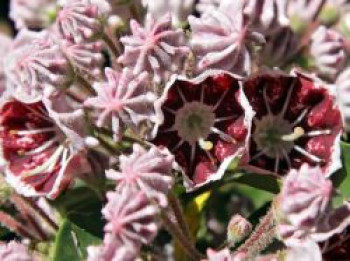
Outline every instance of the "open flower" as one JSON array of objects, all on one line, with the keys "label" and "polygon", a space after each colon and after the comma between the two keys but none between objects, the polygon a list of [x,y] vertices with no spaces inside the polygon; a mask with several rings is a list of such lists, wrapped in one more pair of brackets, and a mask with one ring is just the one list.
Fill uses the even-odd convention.
[{"label": "open flower", "polygon": [[7,87],[11,90],[13,95],[18,99],[24,102],[36,102],[41,100],[44,89],[53,87],[60,88],[65,87],[70,80],[69,70],[67,61],[60,49],[58,45],[53,42],[47,31],[33,32],[23,29],[17,36],[12,44],[12,48],[8,55],[4,58],[5,68],[5,73],[7,81]]},{"label": "open flower", "polygon": [[143,28],[137,21],[133,20],[130,23],[132,34],[132,36],[123,36],[120,40],[125,46],[124,54],[118,58],[118,62],[132,69],[135,75],[139,74],[143,72],[153,73],[153,77],[156,82],[160,82],[162,80],[166,80],[171,73],[179,72],[181,63],[189,52],[189,48],[184,43],[184,34],[181,29],[172,29],[171,15],[167,14],[157,20],[151,15],[147,15],[145,25]]},{"label": "open flower", "polygon": [[157,100],[157,96],[155,94],[148,90],[147,81],[148,74],[144,72],[138,75],[134,75],[130,70],[126,68],[121,72],[116,72],[109,68],[108,67],[105,71],[108,83],[95,83],[93,86],[98,96],[87,99],[84,104],[86,106],[95,109],[99,114],[97,118],[97,126],[100,127],[107,126],[111,124],[115,140],[119,140],[122,134],[124,125],[130,127],[139,134],[141,125],[146,126],[151,130],[149,135],[153,137],[157,129],[156,122],[157,122],[155,109],[153,104]]},{"label": "open flower", "polygon": [[[6,162],[5,171],[7,181],[21,194],[28,196],[46,196],[50,198],[54,198],[65,188],[70,184],[74,176],[89,171],[89,165],[84,156],[78,137],[79,129],[77,132],[70,128],[79,124],[79,122],[84,116],[82,112],[56,113],[41,102],[27,104],[14,99],[8,99],[2,106],[0,112],[0,121],[1,129],[0,133],[1,141],[1,149],[2,155]],[[59,106],[64,107],[61,103]]]},{"label": "open flower", "polygon": [[256,114],[253,126],[250,150],[250,166],[257,171],[262,171],[266,173],[285,174],[292,168],[298,169],[304,163],[314,166],[321,166],[325,175],[329,175],[341,167],[340,154],[340,136],[342,132],[342,123],[340,111],[335,103],[335,98],[325,86],[325,84],[316,78],[293,71],[292,77],[276,71],[270,73],[266,72],[249,78],[244,85],[244,91]]},{"label": "open flower", "polygon": [[56,7],[56,0],[33,0],[29,1],[23,0],[10,0],[10,11],[9,16],[14,22],[17,29],[28,28],[36,28],[34,29],[43,28],[48,26],[53,15],[55,15]]},{"label": "open flower", "polygon": [[333,190],[332,182],[324,176],[322,169],[320,167],[312,168],[305,164],[298,170],[291,170],[284,180],[283,187],[281,193],[281,198],[280,205],[284,215],[293,226],[305,229],[314,227],[318,222],[326,214],[329,209]]},{"label": "open flower", "polygon": [[210,181],[219,179],[223,176],[224,172],[233,159],[243,155],[246,150],[247,141],[250,136],[250,129],[253,112],[244,95],[236,78],[226,72],[218,71],[209,71],[192,80],[174,76],[167,86],[162,98],[156,106],[160,108],[163,114],[163,122],[153,143],[166,147],[175,155],[175,159],[184,174],[186,188],[192,188]]},{"label": "open flower", "polygon": [[157,221],[158,210],[156,206],[152,205],[147,196],[142,192],[136,190],[134,189],[126,188],[119,192],[108,192],[107,195],[108,202],[102,211],[103,214],[107,221],[104,231],[110,234],[119,242],[126,245],[136,246],[137,247],[143,244],[150,243],[158,232],[158,219]]},{"label": "open flower", "polygon": [[135,144],[133,147],[133,153],[129,156],[122,155],[119,159],[120,163],[120,172],[111,169],[106,171],[107,177],[117,181],[117,191],[120,191],[126,187],[135,188],[144,192],[150,199],[154,199],[162,206],[167,206],[167,194],[172,187],[175,179],[171,176],[171,172],[174,161],[174,157],[165,149],[161,149],[154,147],[147,151],[139,145]]},{"label": "open flower", "polygon": [[251,48],[255,43],[264,43],[264,36],[257,32],[251,31],[243,14],[244,5],[243,1],[221,1],[219,7],[214,9],[210,9],[199,18],[192,16],[189,17],[189,22],[192,32],[191,38],[190,42],[194,53],[198,58],[197,70],[201,72],[209,68],[227,70],[233,73],[240,74],[248,74],[251,70]]}]

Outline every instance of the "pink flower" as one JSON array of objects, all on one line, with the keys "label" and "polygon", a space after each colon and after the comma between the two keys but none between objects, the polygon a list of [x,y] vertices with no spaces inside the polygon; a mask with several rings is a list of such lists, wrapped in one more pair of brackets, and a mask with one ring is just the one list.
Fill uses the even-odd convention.
[{"label": "pink flower", "polygon": [[244,13],[248,16],[252,27],[256,30],[266,35],[270,35],[276,33],[280,29],[289,25],[289,19],[287,16],[287,4],[288,0],[242,0],[245,2]]},{"label": "pink flower", "polygon": [[7,85],[13,95],[18,99],[24,102],[38,102],[42,97],[44,89],[53,87],[62,88],[66,86],[70,80],[67,61],[57,44],[56,45],[45,30],[38,33],[25,30],[20,31],[13,43],[12,48],[9,53],[4,59],[4,63],[8,66],[5,67],[5,73],[7,81]]},{"label": "pink flower", "polygon": [[250,148],[250,166],[253,170],[273,174],[285,174],[292,168],[299,169],[302,164],[306,163],[311,166],[321,166],[324,175],[330,175],[341,167],[340,154],[340,136],[342,132],[342,124],[340,111],[335,103],[335,98],[326,87],[325,83],[314,77],[293,70],[291,77],[277,71],[258,74],[248,79],[244,84],[244,91],[256,114],[253,126]]},{"label": "pink flower", "polygon": [[342,114],[345,127],[346,131],[350,131],[350,102],[349,98],[350,92],[350,67],[347,67],[338,77],[335,84],[336,88],[337,96],[337,100],[339,104]]},{"label": "pink flower", "polygon": [[338,74],[344,67],[347,59],[346,54],[345,39],[337,31],[321,26],[313,33],[311,42],[310,53],[314,61],[317,69],[321,75],[334,79]]},{"label": "pink flower", "polygon": [[8,243],[1,243],[0,246],[0,260],[7,261],[32,261],[39,260],[34,258],[34,257],[30,255],[28,249],[23,245],[14,241],[12,241]]},{"label": "pink flower", "polygon": [[121,38],[120,40],[125,46],[125,50],[123,55],[119,57],[118,61],[129,68],[132,68],[134,74],[136,75],[145,71],[153,75],[154,80],[158,83],[162,80],[166,80],[170,73],[179,72],[180,66],[181,63],[189,52],[189,48],[184,43],[184,34],[181,29],[173,29],[172,27],[170,15],[165,15],[156,20],[151,15],[147,15],[145,24],[145,28],[133,19],[130,24],[132,36],[126,36]]},{"label": "pink flower", "polygon": [[314,227],[318,222],[327,212],[329,210],[333,189],[331,181],[325,177],[321,167],[311,168],[305,164],[298,170],[291,170],[284,181],[281,193],[281,202],[280,204],[285,217],[294,227],[305,229]]},{"label": "pink flower", "polygon": [[25,0],[10,0],[10,11],[9,16],[14,22],[17,29],[28,28],[38,29],[39,28],[43,28],[49,25],[50,21],[55,13],[57,7],[55,0],[33,0],[29,1]]},{"label": "pink flower", "polygon": [[102,76],[102,68],[104,60],[102,53],[102,45],[100,42],[84,43],[76,44],[66,41],[65,41],[61,48],[63,52],[79,74],[84,75],[84,77],[89,77],[94,78]]},{"label": "pink flower", "polygon": [[195,0],[176,0],[160,1],[146,0],[142,0],[142,5],[147,8],[147,11],[155,17],[159,17],[169,13],[171,14],[174,25],[179,25],[183,22],[186,22],[188,15],[190,15],[193,11],[194,4]]},{"label": "pink flower", "polygon": [[[9,51],[11,48],[12,39],[9,37],[5,35],[0,33],[0,57],[4,57]],[[2,94],[5,89],[6,85],[5,72],[5,67],[6,67],[4,62],[2,58],[0,61],[0,94]]]},{"label": "pink flower", "polygon": [[107,126],[111,124],[115,140],[119,140],[122,134],[124,126],[131,127],[135,132],[139,133],[139,129],[143,123],[150,129],[149,137],[153,137],[157,129],[157,115],[153,105],[157,98],[155,94],[147,89],[147,80],[148,74],[144,72],[138,75],[134,75],[130,70],[126,68],[121,72],[116,72],[109,68],[108,67],[105,71],[108,83],[97,83],[93,86],[98,96],[87,99],[84,104],[85,106],[93,108],[99,113],[97,119],[97,126],[100,127]]},{"label": "pink flower", "polygon": [[72,42],[79,43],[90,40],[94,36],[102,31],[101,14],[99,11],[98,5],[93,4],[89,1],[81,0],[73,0],[71,1],[62,1],[61,4],[63,5],[57,16],[56,25],[60,34],[67,40]]},{"label": "pink flower", "polygon": [[209,10],[210,10],[214,9],[219,6],[221,0],[199,0],[197,4],[196,5],[196,9],[200,14],[207,12]]},{"label": "pink flower", "polygon": [[132,246],[118,242],[114,236],[110,234],[106,234],[105,236],[103,245],[99,246],[89,246],[87,249],[88,253],[88,257],[87,261],[136,261],[139,250]]},{"label": "pink flower", "polygon": [[107,221],[107,225],[105,226],[104,231],[114,236],[117,241],[125,245],[129,245],[138,247],[142,244],[150,243],[156,235],[158,231],[158,221],[157,219],[158,211],[157,207],[151,204],[144,192],[136,191],[132,189],[126,188],[119,192],[108,192],[107,195],[108,202],[102,211],[103,214]]},{"label": "pink flower", "polygon": [[41,102],[26,104],[14,99],[10,99],[3,104],[0,111],[0,121],[1,129],[0,133],[1,141],[1,149],[4,160],[6,161],[5,172],[7,180],[17,191],[17,192],[26,196],[46,196],[50,198],[54,198],[71,183],[74,176],[81,173],[84,173],[90,170],[82,149],[82,142],[79,142],[79,136],[77,133],[81,130],[73,130],[71,126],[78,126],[80,121],[84,116],[83,112],[58,113]]},{"label": "pink flower", "polygon": [[214,251],[213,249],[209,248],[208,247],[207,252],[208,259],[202,261],[240,261],[235,259],[233,258],[235,257],[231,256],[230,250],[227,248],[225,248],[219,251]]},{"label": "pink flower", "polygon": [[126,187],[135,188],[142,191],[151,199],[155,199],[161,206],[165,207],[167,204],[167,194],[172,187],[175,179],[172,177],[171,172],[174,161],[174,157],[165,149],[161,149],[153,147],[147,151],[139,145],[134,144],[133,149],[133,153],[129,156],[122,155],[119,159],[120,165],[120,172],[111,169],[106,171],[107,177],[117,181],[117,191],[120,191]]},{"label": "pink flower", "polygon": [[185,186],[189,189],[214,180],[220,179],[233,159],[237,159],[245,154],[250,134],[250,129],[253,112],[244,95],[236,78],[228,73],[220,71],[209,71],[192,80],[185,79],[180,76],[174,76],[168,84],[162,97],[156,106],[162,111],[163,115],[162,123],[156,137],[153,141],[154,144],[166,147],[175,155],[175,159],[184,175]]},{"label": "pink flower", "polygon": [[192,16],[188,18],[190,26],[192,30],[191,41],[191,45],[194,53],[198,58],[197,70],[201,72],[209,68],[228,70],[229,71],[238,74],[248,74],[251,70],[251,48],[255,43],[264,43],[264,37],[260,33],[250,30],[245,20],[243,10],[245,4],[241,1],[235,1],[225,0],[220,2],[220,7],[209,10],[199,18]]}]

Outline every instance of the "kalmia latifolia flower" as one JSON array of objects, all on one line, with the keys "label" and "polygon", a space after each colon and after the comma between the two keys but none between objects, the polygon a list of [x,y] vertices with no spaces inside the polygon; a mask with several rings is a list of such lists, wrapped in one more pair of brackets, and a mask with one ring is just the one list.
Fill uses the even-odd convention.
[{"label": "kalmia latifolia flower", "polygon": [[339,75],[336,81],[336,85],[337,99],[338,102],[342,113],[344,123],[346,131],[350,131],[350,98],[349,100],[350,94],[350,68],[348,67]]},{"label": "kalmia latifolia flower", "polygon": [[166,206],[167,202],[167,194],[172,187],[175,179],[171,176],[171,172],[174,161],[174,157],[164,148],[162,149],[154,147],[147,151],[139,145],[133,145],[133,153],[129,156],[122,155],[119,159],[120,165],[120,172],[113,170],[107,170],[106,173],[107,177],[117,181],[117,191],[120,191],[126,187],[129,187],[143,191],[150,199],[154,199],[162,206]]},{"label": "kalmia latifolia flower", "polygon": [[108,202],[102,211],[103,214],[107,221],[107,223],[104,229],[105,232],[112,235],[117,241],[127,245],[139,247],[142,244],[150,243],[156,235],[158,231],[158,221],[157,217],[158,213],[158,209],[156,206],[152,205],[145,193],[132,189],[127,188],[119,192],[108,192],[107,195]]},{"label": "kalmia latifolia flower", "polygon": [[33,28],[37,29],[39,28],[43,28],[49,25],[56,11],[57,5],[55,0],[30,0],[32,1],[24,0],[10,0],[10,11],[9,16],[14,22],[17,29],[28,28]]},{"label": "kalmia latifolia flower", "polygon": [[247,142],[250,136],[250,129],[252,118],[254,114],[244,95],[236,78],[226,72],[218,71],[209,71],[192,80],[174,76],[167,86],[162,98],[156,106],[161,108],[163,115],[163,122],[153,143],[167,148],[175,155],[175,159],[185,177],[185,184],[187,188],[192,188],[210,181],[220,179],[233,159],[245,154]]},{"label": "kalmia latifolia flower", "polygon": [[164,15],[169,12],[171,14],[174,25],[179,25],[183,22],[185,22],[187,18],[193,11],[194,4],[195,0],[176,0],[160,1],[146,0],[142,0],[142,5],[148,9],[146,10],[154,16],[154,17],[158,17]]},{"label": "kalmia latifolia flower", "polygon": [[90,40],[95,35],[102,32],[102,20],[101,13],[99,9],[98,5],[93,4],[88,0],[73,0],[71,1],[62,1],[62,7],[57,16],[56,23],[59,32],[63,38],[67,40],[72,42],[79,43]]},{"label": "kalmia latifolia flower", "polygon": [[41,100],[44,89],[51,88],[51,87],[62,88],[68,84],[70,77],[67,61],[57,44],[55,44],[46,31],[37,32],[31,32],[24,29],[19,33],[14,41],[10,53],[4,58],[5,68],[5,74],[7,81],[7,87],[11,90],[13,95],[18,99],[24,102],[36,102]]},{"label": "kalmia latifolia flower", "polygon": [[[14,99],[8,99],[2,106],[0,110],[0,121],[1,129],[0,133],[1,141],[1,151],[6,164],[4,171],[8,182],[21,194],[28,196],[38,196],[42,195],[50,198],[54,198],[64,189],[70,184],[74,176],[89,171],[89,166],[80,147],[83,142],[79,142],[79,133],[82,135],[81,129],[74,131],[72,126],[76,127],[84,116],[82,112],[77,111],[68,113],[55,113],[42,102],[26,104]],[[62,101],[58,100],[59,106],[63,107]]]},{"label": "kalmia latifolia flower", "polygon": [[318,222],[326,213],[329,208],[333,190],[332,182],[324,176],[323,170],[319,167],[311,168],[305,164],[298,170],[292,169],[284,180],[283,187],[281,193],[281,198],[280,205],[285,217],[292,225],[299,228],[306,229],[314,227]]},{"label": "kalmia latifolia flower", "polygon": [[23,245],[14,241],[12,241],[8,243],[1,243],[0,246],[0,260],[13,261],[39,261],[39,259],[37,259],[30,255],[30,254],[27,248]]},{"label": "kalmia latifolia flower", "polygon": [[104,60],[102,53],[102,43],[98,42],[84,43],[76,44],[66,41],[61,47],[62,50],[71,63],[78,72],[79,74],[90,77],[94,78],[102,76],[102,67]]},{"label": "kalmia latifolia flower", "polygon": [[312,40],[310,50],[311,55],[320,74],[330,78],[330,79],[334,79],[337,75],[344,67],[346,60],[345,40],[343,38],[336,30],[328,29],[324,26],[320,26],[312,35]]},{"label": "kalmia latifolia flower", "polygon": [[329,175],[341,167],[339,142],[342,131],[342,123],[340,111],[335,103],[335,98],[321,81],[314,77],[303,74],[294,70],[291,77],[277,71],[262,73],[249,78],[245,83],[244,88],[245,93],[256,114],[253,125],[250,149],[250,166],[256,171],[262,171],[266,173],[285,174],[292,168],[298,169],[303,163],[322,167],[324,175]]},{"label": "kalmia latifolia flower", "polygon": [[116,72],[109,68],[105,69],[105,72],[107,79],[107,83],[95,83],[93,86],[98,96],[87,99],[84,104],[86,106],[95,109],[98,114],[96,126],[101,127],[111,125],[114,135],[114,140],[119,140],[122,134],[123,128],[125,126],[130,127],[139,134],[139,130],[142,126],[146,126],[151,130],[149,134],[152,138],[154,136],[157,129],[156,123],[157,121],[156,112],[153,104],[157,100],[157,96],[155,94],[148,90],[148,75],[145,71],[135,76],[129,69],[125,68],[122,72]]},{"label": "kalmia latifolia flower", "polygon": [[273,34],[278,30],[289,25],[289,19],[287,16],[287,0],[238,0],[240,1],[245,1],[244,14],[248,16],[252,27],[265,35],[269,35]]},{"label": "kalmia latifolia flower", "polygon": [[148,13],[145,23],[143,28],[137,21],[133,20],[130,23],[132,34],[133,35],[121,37],[120,41],[124,44],[125,47],[124,54],[118,58],[118,62],[133,70],[133,73],[137,75],[145,71],[149,73],[153,73],[153,80],[158,83],[169,77],[168,73],[175,72],[179,72],[181,63],[189,52],[189,48],[184,44],[184,34],[181,29],[172,29],[171,15],[167,14],[157,19]]},{"label": "kalmia latifolia flower", "polygon": [[99,246],[91,246],[87,247],[88,257],[87,261],[134,261],[138,260],[137,257],[139,251],[132,246],[118,242],[114,236],[110,234],[106,234],[104,240],[103,245]]},{"label": "kalmia latifolia flower", "polygon": [[221,2],[218,8],[208,10],[199,19],[191,15],[188,19],[192,32],[190,42],[194,53],[198,59],[197,70],[201,72],[207,69],[223,69],[238,74],[248,74],[251,70],[251,54],[252,52],[251,47],[255,44],[260,44],[264,42],[264,37],[260,33],[250,30],[244,18],[243,9],[244,9],[243,2],[229,1],[226,0]]},{"label": "kalmia latifolia flower", "polygon": [[[8,53],[11,48],[12,40],[11,38],[5,35],[0,33],[0,57],[3,57]],[[5,68],[5,64],[3,59],[1,58],[0,61],[0,95],[5,89],[6,85],[5,72],[4,73]]]}]

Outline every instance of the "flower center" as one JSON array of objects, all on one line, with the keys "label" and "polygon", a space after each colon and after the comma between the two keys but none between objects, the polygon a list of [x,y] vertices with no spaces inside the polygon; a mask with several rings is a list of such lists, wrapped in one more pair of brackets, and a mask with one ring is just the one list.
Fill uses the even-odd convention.
[{"label": "flower center", "polygon": [[259,120],[255,122],[256,128],[253,137],[257,145],[257,149],[267,156],[271,158],[276,158],[283,154],[291,152],[294,146],[294,141],[301,137],[304,133],[302,128],[298,127],[294,129],[291,123],[279,116],[270,115],[268,114]]},{"label": "flower center", "polygon": [[199,141],[202,141],[208,137],[214,124],[215,120],[215,115],[212,107],[199,102],[194,101],[186,104],[177,112],[175,120],[174,128],[177,132],[180,138],[185,141],[192,145]]}]

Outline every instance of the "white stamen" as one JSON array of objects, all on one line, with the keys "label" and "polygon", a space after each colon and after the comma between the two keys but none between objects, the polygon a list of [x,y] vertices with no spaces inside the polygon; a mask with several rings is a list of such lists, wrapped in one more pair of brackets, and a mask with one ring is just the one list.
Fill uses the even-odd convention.
[{"label": "white stamen", "polygon": [[290,87],[288,91],[287,95],[283,108],[281,112],[282,117],[284,117],[288,107],[289,106],[292,93],[293,90],[296,83],[296,81],[294,81],[292,85]]},{"label": "white stamen", "polygon": [[48,128],[37,129],[29,130],[12,130],[11,129],[10,134],[23,135],[32,135],[44,133],[50,132],[54,132],[56,129],[54,127],[50,127]]},{"label": "white stamen", "polygon": [[305,150],[299,146],[295,145],[294,148],[297,151],[303,155],[307,157],[317,163],[319,163],[323,162],[323,160],[314,155],[313,155]]},{"label": "white stamen", "polygon": [[25,151],[22,155],[28,156],[33,155],[40,153],[49,148],[56,142],[60,141],[59,140],[56,136],[55,138],[53,138],[47,141],[40,146],[30,151],[26,152]]},{"label": "white stamen", "polygon": [[220,98],[216,104],[214,105],[213,110],[214,111],[219,107],[227,94],[229,90],[229,88],[225,90],[225,91]]},{"label": "white stamen", "polygon": [[267,109],[267,114],[270,115],[271,115],[271,109],[268,101],[267,92],[266,86],[262,87],[264,88],[263,91],[263,97],[266,109]]},{"label": "white stamen", "polygon": [[164,106],[163,109],[172,114],[176,115],[176,111],[173,110],[169,108]]},{"label": "white stamen", "polygon": [[290,159],[287,153],[283,148],[281,151],[283,155],[285,160],[286,160],[288,167],[288,169],[290,169],[292,164],[291,163]]},{"label": "white stamen", "polygon": [[179,94],[181,99],[184,104],[188,102],[187,101],[184,95],[180,89],[181,88],[176,88]]},{"label": "white stamen", "polygon": [[309,109],[307,107],[292,124],[293,127],[300,123],[304,118],[307,114]]},{"label": "white stamen", "polygon": [[184,140],[180,140],[175,146],[172,150],[174,152],[178,149],[183,145],[185,141]]},{"label": "white stamen", "polygon": [[214,127],[211,127],[210,129],[213,133],[218,134],[221,139],[229,143],[236,143],[236,140],[231,136],[218,129]]},{"label": "white stamen", "polygon": [[196,145],[192,145],[191,149],[190,162],[190,169],[192,170],[194,166],[195,155],[196,151]]},{"label": "white stamen", "polygon": [[228,117],[224,117],[215,119],[215,123],[217,123],[229,120],[233,120],[237,117],[233,116],[226,116]]},{"label": "white stamen", "polygon": [[276,158],[274,170],[275,173],[278,173],[279,166],[280,158],[279,154],[276,154]]},{"label": "white stamen", "polygon": [[323,135],[329,135],[331,134],[331,130],[315,130],[317,131],[312,131],[305,134],[305,136],[309,137],[313,137]]}]

